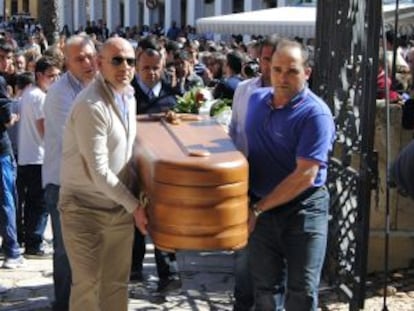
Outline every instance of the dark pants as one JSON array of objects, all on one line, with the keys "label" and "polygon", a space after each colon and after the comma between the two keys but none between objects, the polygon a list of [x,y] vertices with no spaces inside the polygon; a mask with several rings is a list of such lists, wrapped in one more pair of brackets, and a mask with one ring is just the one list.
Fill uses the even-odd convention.
[{"label": "dark pants", "polygon": [[16,258],[20,256],[20,252],[17,239],[16,218],[16,210],[15,203],[16,189],[15,185],[16,173],[16,168],[14,158],[10,155],[0,156],[0,235],[3,239],[2,246],[4,253],[7,258]]},{"label": "dark pants", "polygon": [[44,232],[46,227],[48,214],[44,200],[44,196],[42,187],[41,170],[41,165],[25,165],[21,166],[18,166],[17,179],[18,203],[18,228],[24,232],[24,241],[26,251],[39,251],[42,245]]},{"label": "dark pants", "polygon": [[[176,258],[174,253],[170,253],[159,250],[155,246],[154,253],[157,271],[159,279],[167,278],[178,273],[176,263]],[[145,255],[146,250],[145,239],[145,235],[144,237],[136,227],[135,229],[135,235],[133,247],[133,251],[132,266],[131,270],[134,272],[142,272],[143,266],[143,262]]]},{"label": "dark pants", "polygon": [[248,264],[248,247],[246,246],[245,248],[235,251],[235,283],[234,294],[235,302],[233,310],[236,311],[247,311],[252,310],[254,303],[254,291],[252,278]]},{"label": "dark pants", "polygon": [[58,311],[64,311],[69,310],[69,302],[71,282],[71,272],[62,237],[60,214],[58,208],[59,191],[60,187],[57,185],[51,184],[47,184],[44,193],[46,205],[51,217],[52,230],[53,234],[53,246],[54,250],[53,259],[53,272],[54,286],[55,300],[53,306],[53,310]]},{"label": "dark pants", "polygon": [[[250,311],[254,309],[254,289],[253,280],[250,269],[249,264],[249,250],[247,245],[245,248],[235,251],[235,277],[234,275],[235,280],[234,295],[235,300],[233,308],[233,311]],[[274,290],[274,298],[276,306],[276,310],[283,310],[284,298],[284,287],[276,287]],[[280,274],[279,277],[282,283],[285,279],[284,274]]]},{"label": "dark pants", "polygon": [[132,266],[131,270],[132,272],[136,272],[141,274],[143,269],[143,263],[145,255],[146,249],[145,236],[142,235],[140,231],[136,228],[135,227],[134,238],[132,256]]},{"label": "dark pants", "polygon": [[328,224],[329,194],[324,186],[311,193],[311,194],[262,214],[258,218],[255,229],[249,239],[249,264],[254,282],[256,310],[276,310],[275,294],[285,295],[284,300],[284,307],[286,311],[312,311],[317,310],[319,281],[325,255],[326,247]]}]

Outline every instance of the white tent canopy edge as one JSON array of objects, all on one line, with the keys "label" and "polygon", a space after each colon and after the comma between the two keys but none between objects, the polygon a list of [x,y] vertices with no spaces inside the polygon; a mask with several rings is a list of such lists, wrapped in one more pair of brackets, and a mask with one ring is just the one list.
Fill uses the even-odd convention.
[{"label": "white tent canopy edge", "polygon": [[[316,7],[281,7],[269,9],[232,14],[211,17],[199,18],[196,22],[197,32],[202,33],[230,34],[253,35],[267,35],[276,33],[282,36],[294,38],[293,37],[311,38],[315,37],[316,15]],[[414,4],[402,4],[399,8],[400,19],[399,19],[401,27],[407,27],[407,25],[413,25],[414,19]],[[395,5],[383,5],[385,22],[389,25],[393,23],[395,12]]]}]

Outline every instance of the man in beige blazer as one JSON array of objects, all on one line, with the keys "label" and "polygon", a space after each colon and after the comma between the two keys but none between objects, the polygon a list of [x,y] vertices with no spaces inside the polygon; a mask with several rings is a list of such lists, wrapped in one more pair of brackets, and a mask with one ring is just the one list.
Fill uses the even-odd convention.
[{"label": "man in beige blazer", "polygon": [[63,238],[72,271],[72,282],[70,302],[70,310],[127,310],[128,300],[127,286],[131,264],[131,256],[134,222],[142,233],[146,234],[147,219],[144,209],[128,187],[130,176],[130,163],[136,131],[136,104],[130,82],[134,74],[135,62],[135,54],[132,46],[124,38],[109,38],[103,45],[98,56],[98,67],[100,74],[76,98],[73,107],[66,124],[63,141],[63,154],[61,168],[61,187],[59,205],[61,216]]}]

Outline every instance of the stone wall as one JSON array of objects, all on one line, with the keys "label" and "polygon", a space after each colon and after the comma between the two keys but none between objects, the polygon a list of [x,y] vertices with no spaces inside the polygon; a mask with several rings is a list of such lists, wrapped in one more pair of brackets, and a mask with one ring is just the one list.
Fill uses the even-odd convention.
[{"label": "stone wall", "polygon": [[[386,111],[385,106],[381,103],[377,103],[377,110],[375,136],[375,148],[379,154],[379,188],[377,193],[373,193],[371,203],[370,228],[370,234],[368,258],[368,269],[370,272],[375,271],[382,271],[384,267],[385,232],[386,212],[386,171],[387,167],[386,156]],[[389,264],[390,269],[403,268],[414,264],[414,201],[408,198],[399,195],[394,188],[390,190],[389,211],[390,230],[389,241]],[[401,125],[402,108],[397,105],[392,105],[390,111],[390,121],[391,125],[390,136],[390,159],[395,159],[401,149],[413,139],[413,131],[403,129]]]}]

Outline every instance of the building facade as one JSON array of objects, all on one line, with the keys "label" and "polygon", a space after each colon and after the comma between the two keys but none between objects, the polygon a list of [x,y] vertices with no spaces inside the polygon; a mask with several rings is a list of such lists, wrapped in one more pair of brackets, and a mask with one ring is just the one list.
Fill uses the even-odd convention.
[{"label": "building facade", "polygon": [[[86,26],[86,21],[95,21],[102,20],[106,22],[108,27],[111,31],[115,30],[118,26],[125,27],[148,25],[150,27],[156,23],[163,26],[168,29],[172,22],[176,20],[177,26],[194,25],[197,18],[270,8],[271,7],[284,6],[296,4],[299,2],[313,2],[316,0],[304,0],[300,1],[296,0],[75,0],[71,1],[63,0],[55,0],[57,5],[58,24],[60,29],[67,24],[70,30],[77,30]],[[38,12],[42,9],[38,0],[0,0],[0,11],[8,18],[21,14],[28,14],[35,19],[39,16]]]},{"label": "building facade", "polygon": [[2,0],[0,3],[0,15],[4,17],[5,16],[10,19],[14,16],[21,15],[28,15],[36,19],[38,15],[38,6],[39,4],[38,0]]}]

